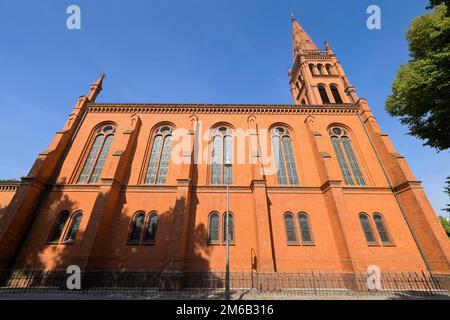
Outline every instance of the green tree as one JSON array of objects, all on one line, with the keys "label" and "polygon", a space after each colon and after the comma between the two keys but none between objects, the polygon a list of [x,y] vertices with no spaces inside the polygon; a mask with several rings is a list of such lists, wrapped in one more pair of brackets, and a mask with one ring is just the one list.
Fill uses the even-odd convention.
[{"label": "green tree", "polygon": [[[450,118],[450,17],[446,16],[447,7],[443,5],[435,6],[434,12],[415,18],[406,34],[409,45],[411,60],[408,64],[401,66],[396,78],[392,86],[392,94],[387,98],[386,109],[390,115],[400,117],[400,121],[408,126],[409,134],[424,140],[425,144],[442,151],[450,148],[450,132],[449,128]],[[438,0],[431,3],[438,4]]]},{"label": "green tree", "polygon": [[429,3],[428,9],[432,9],[439,5],[444,4],[447,6],[448,11],[447,12],[447,16],[450,12],[450,0],[430,0]]},{"label": "green tree", "polygon": [[442,225],[445,231],[446,232],[448,237],[450,238],[450,223],[448,219],[444,217],[440,216],[439,218]]},{"label": "green tree", "polygon": [[[450,176],[448,176],[446,182],[446,187],[445,185],[444,189],[445,192],[448,196],[450,200]],[[442,210],[449,212],[450,214],[450,202],[445,209]]]}]

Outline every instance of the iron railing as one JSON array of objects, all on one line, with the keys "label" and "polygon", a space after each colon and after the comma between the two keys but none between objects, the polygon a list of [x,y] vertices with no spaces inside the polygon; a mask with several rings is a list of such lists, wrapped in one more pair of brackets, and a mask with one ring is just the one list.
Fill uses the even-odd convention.
[{"label": "iron railing", "polygon": [[[206,294],[217,294],[223,292],[225,288],[225,271],[187,271],[179,272],[141,271],[137,272],[125,271],[98,271],[82,272],[80,276],[81,290],[68,290],[67,282],[71,275],[63,271],[25,270],[17,270],[12,272],[0,272],[0,296],[15,294],[73,294],[127,294],[146,295],[151,293],[168,292],[202,292]],[[391,294],[428,296],[433,295],[450,295],[450,274],[433,274],[426,272],[396,272],[382,273],[379,284],[374,286],[368,284],[369,275],[363,272],[359,273],[350,273],[323,271],[297,272],[259,272],[244,270],[242,271],[232,271],[230,277],[230,286],[233,292],[253,291],[260,294],[269,293],[300,295],[358,295],[363,294],[376,295]]]}]

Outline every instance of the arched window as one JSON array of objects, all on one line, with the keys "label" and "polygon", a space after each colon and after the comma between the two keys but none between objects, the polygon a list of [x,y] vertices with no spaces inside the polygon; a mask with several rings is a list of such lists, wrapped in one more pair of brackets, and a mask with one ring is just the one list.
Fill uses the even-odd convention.
[{"label": "arched window", "polygon": [[299,185],[298,178],[296,168],[296,164],[292,146],[292,141],[289,132],[286,128],[282,127],[277,127],[271,130],[272,142],[272,146],[274,158],[275,165],[277,172],[277,183],[280,185],[288,185],[288,180],[290,185],[295,186]]},{"label": "arched window", "polygon": [[209,233],[208,242],[211,243],[217,243],[219,240],[219,228],[220,218],[218,213],[216,212],[214,212],[210,214],[209,219]]},{"label": "arched window", "polygon": [[[234,221],[233,214],[230,212],[228,215],[228,238],[230,242],[233,242],[234,240]],[[226,212],[223,216],[223,233],[224,237],[223,238],[225,242],[227,239],[226,231],[227,227],[227,215]]]},{"label": "arched window", "polygon": [[173,138],[172,134],[173,128],[169,126],[161,126],[156,132],[154,136],[153,144],[151,152],[148,166],[145,179],[145,184],[154,184],[161,185],[165,184],[169,166],[172,147]]},{"label": "arched window", "polygon": [[217,129],[214,129],[212,135],[213,139],[212,160],[212,184],[215,185],[228,184],[232,184],[233,172],[231,166],[223,165],[228,163],[231,164],[233,163],[233,133],[231,129],[224,126],[222,126]]},{"label": "arched window", "polygon": [[326,64],[326,67],[325,65],[328,74],[331,75],[333,75],[334,74],[332,66],[330,64]]},{"label": "arched window", "polygon": [[66,234],[64,241],[66,243],[70,243],[74,242],[83,216],[82,212],[77,212],[73,215],[70,226]]},{"label": "arched window", "polygon": [[309,64],[309,68],[312,75],[315,75],[314,65],[313,64]]},{"label": "arched window", "polygon": [[62,211],[59,215],[53,228],[48,239],[48,242],[54,243],[59,242],[60,239],[65,227],[69,217],[70,213],[67,211]]},{"label": "arched window", "polygon": [[158,221],[158,214],[155,212],[150,212],[148,216],[146,228],[145,230],[144,241],[145,244],[154,244],[156,236],[157,227]]},{"label": "arched window", "polygon": [[144,223],[145,216],[144,212],[139,212],[134,215],[132,222],[131,229],[129,234],[128,243],[130,243],[134,244],[139,243],[141,238],[142,230]]},{"label": "arched window", "polygon": [[323,66],[322,64],[318,64],[317,67],[319,75],[324,75],[324,71]]},{"label": "arched window", "polygon": [[391,242],[389,235],[386,228],[382,217],[380,214],[376,213],[375,215],[374,213],[374,219],[377,230],[381,240],[383,244],[390,244]]},{"label": "arched window", "polygon": [[304,99],[302,99],[301,103],[302,105],[306,105],[306,100]]},{"label": "arched window", "polygon": [[363,231],[365,235],[366,241],[370,244],[375,244],[376,242],[372,229],[369,219],[367,215],[363,213],[362,212],[359,216],[360,221]]},{"label": "arched window", "polygon": [[[355,185],[354,180],[359,186],[364,186],[366,185],[359,166],[354,153],[349,139],[346,130],[340,127],[332,127],[329,132],[331,139],[338,161],[341,171],[344,177],[345,183],[348,185]],[[353,178],[349,168],[349,164],[349,163],[353,173]],[[343,151],[343,150],[345,150],[345,156]]]},{"label": "arched window", "polygon": [[323,85],[319,85],[318,88],[323,104],[330,104],[330,101],[328,95],[324,86]]},{"label": "arched window", "polygon": [[305,213],[300,213],[298,217],[299,221],[300,231],[302,243],[304,244],[313,243],[310,227],[308,215]]},{"label": "arched window", "polygon": [[336,104],[342,104],[343,102],[342,98],[341,97],[338,89],[336,85],[331,85],[330,88]]},{"label": "arched window", "polygon": [[86,159],[82,170],[78,180],[78,184],[93,184],[97,183],[100,177],[103,167],[108,155],[112,144],[114,140],[115,128],[113,125],[106,125],[97,130],[94,140],[89,153]]},{"label": "arched window", "polygon": [[286,232],[288,243],[295,243],[297,242],[297,238],[295,229],[294,218],[292,214],[290,213],[286,213],[284,217],[285,223]]}]

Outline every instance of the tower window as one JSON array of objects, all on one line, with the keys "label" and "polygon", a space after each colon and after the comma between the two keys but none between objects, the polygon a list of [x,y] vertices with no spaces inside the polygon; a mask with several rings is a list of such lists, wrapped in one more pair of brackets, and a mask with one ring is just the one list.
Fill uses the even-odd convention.
[{"label": "tower window", "polygon": [[108,155],[113,141],[114,141],[115,127],[111,125],[107,125],[97,130],[94,140],[89,153],[86,159],[82,170],[78,180],[78,184],[93,184],[97,183],[100,177],[103,167]]},{"label": "tower window", "polygon": [[323,104],[330,104],[330,101],[328,95],[324,86],[323,85],[319,85],[318,88]]},{"label": "tower window", "polygon": [[367,215],[363,213],[361,213],[359,217],[360,221],[366,240],[369,244],[376,244],[376,242],[372,229],[369,219]]},{"label": "tower window", "polygon": [[318,64],[317,67],[319,75],[324,75],[324,71],[323,66],[322,64]]},{"label": "tower window", "polygon": [[[329,131],[333,147],[335,151],[340,168],[344,178],[345,183],[348,185],[354,185],[356,180],[356,184],[361,186],[365,186],[366,184],[357,161],[350,141],[348,137],[347,133],[343,128],[339,127],[332,127]],[[349,167],[349,163],[352,170],[353,174],[351,173]]]},{"label": "tower window", "polygon": [[213,130],[213,139],[212,162],[212,184],[215,185],[228,184],[232,184],[233,172],[231,166],[227,166],[223,164],[234,162],[233,161],[233,133],[231,129],[224,126]]},{"label": "tower window", "polygon": [[328,75],[333,75],[333,73],[334,75],[333,68],[330,64],[326,64],[325,68],[326,68]]},{"label": "tower window", "polygon": [[333,85],[331,85],[330,88],[335,101],[335,103],[340,104],[344,103],[341,97],[338,89],[337,86]]},{"label": "tower window", "polygon": [[291,186],[296,186],[299,184],[297,175],[295,158],[293,153],[292,142],[290,135],[287,129],[283,127],[277,127],[271,130],[272,140],[272,146],[276,170],[277,172],[277,183],[280,185],[288,185],[288,181]]},{"label": "tower window", "polygon": [[156,131],[150,156],[149,163],[147,169],[145,180],[145,184],[149,185],[153,184],[162,185],[166,183],[166,181],[170,159],[173,138],[172,134],[173,128],[169,126],[162,126]]}]

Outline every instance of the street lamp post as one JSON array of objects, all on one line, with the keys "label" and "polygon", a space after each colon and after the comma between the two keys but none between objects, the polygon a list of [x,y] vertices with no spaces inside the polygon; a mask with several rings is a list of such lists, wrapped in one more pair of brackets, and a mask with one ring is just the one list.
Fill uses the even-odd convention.
[{"label": "street lamp post", "polygon": [[230,178],[230,173],[232,165],[231,159],[227,158],[225,161],[225,168],[227,168],[226,172],[227,174],[225,178],[226,180],[226,221],[225,226],[226,232],[225,230],[226,244],[226,277],[225,281],[226,281],[225,295],[226,301],[230,299],[230,255],[230,251],[229,218],[229,191],[231,176]]}]

